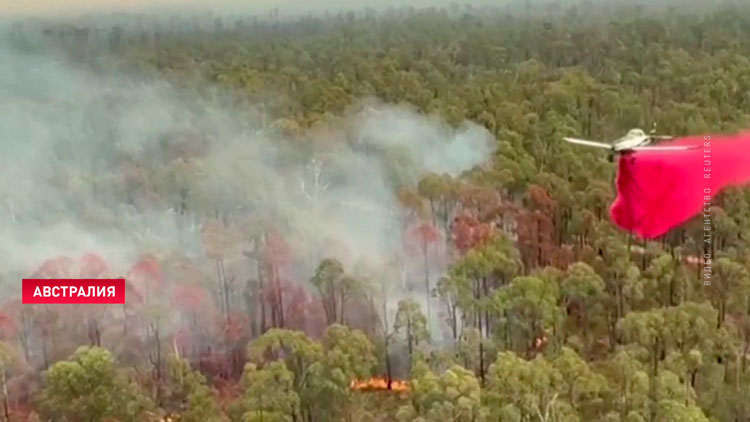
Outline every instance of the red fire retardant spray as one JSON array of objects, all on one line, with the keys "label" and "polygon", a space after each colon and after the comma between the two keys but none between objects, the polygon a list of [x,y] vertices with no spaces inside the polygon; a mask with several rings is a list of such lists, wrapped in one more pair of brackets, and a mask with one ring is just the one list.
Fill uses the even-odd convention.
[{"label": "red fire retardant spray", "polygon": [[699,214],[708,214],[713,197],[726,187],[750,184],[750,131],[733,135],[706,135],[681,138],[659,145],[693,145],[699,148],[679,151],[637,151],[622,155],[619,160],[619,171],[616,184],[617,196],[610,210],[611,219],[619,226],[643,238],[657,238]]}]

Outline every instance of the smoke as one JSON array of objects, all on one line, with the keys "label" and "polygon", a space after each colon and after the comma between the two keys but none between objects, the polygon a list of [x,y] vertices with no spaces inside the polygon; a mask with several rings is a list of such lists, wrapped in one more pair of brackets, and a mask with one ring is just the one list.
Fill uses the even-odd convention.
[{"label": "smoke", "polygon": [[404,107],[382,107],[358,122],[360,134],[372,139],[375,145],[406,149],[410,158],[415,161],[417,171],[421,173],[427,171],[448,174],[455,177],[467,169],[484,162],[491,153],[492,144],[488,140],[488,133],[484,127],[465,122],[457,131],[453,131],[445,122],[436,117],[423,116],[413,109]]},{"label": "smoke", "polygon": [[488,160],[496,143],[483,127],[467,122],[456,129],[431,116],[422,115],[411,108],[365,99],[343,117],[301,133],[292,120],[265,118],[259,105],[225,106],[232,97],[217,91],[203,98],[177,90],[164,81],[147,81],[124,75],[100,74],[73,65],[58,57],[22,54],[4,45],[0,48],[0,148],[0,190],[4,193],[0,209],[0,266],[7,272],[28,275],[44,260],[60,255],[76,257],[91,251],[101,253],[119,271],[126,271],[140,253],[153,252],[163,257],[173,251],[206,260],[200,229],[203,222],[219,216],[240,239],[247,239],[253,227],[271,226],[284,233],[297,259],[295,271],[306,280],[319,260],[332,255],[351,267],[362,262],[383,266],[402,248],[401,236],[406,220],[396,195],[399,187],[412,186],[428,171],[456,175]]},{"label": "smoke", "polygon": [[[190,11],[194,12],[219,11],[223,13],[244,14],[265,14],[277,9],[282,16],[296,16],[307,13],[317,13],[326,11],[359,10],[364,8],[381,9],[392,7],[447,7],[454,3],[450,0],[411,0],[407,2],[400,0],[286,0],[264,1],[225,0],[212,2],[209,8],[205,2],[194,0],[130,0],[126,2],[115,0],[68,0],[63,3],[53,0],[8,0],[0,11],[0,15],[46,15],[63,16],[84,13],[118,12],[145,13],[165,12],[169,13]],[[494,5],[497,3],[489,0],[473,0],[473,5]]]}]

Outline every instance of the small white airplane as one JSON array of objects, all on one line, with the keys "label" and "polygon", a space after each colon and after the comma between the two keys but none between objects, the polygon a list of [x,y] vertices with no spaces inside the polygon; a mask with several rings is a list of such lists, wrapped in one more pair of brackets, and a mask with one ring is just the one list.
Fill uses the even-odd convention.
[{"label": "small white airplane", "polygon": [[610,150],[613,155],[618,153],[623,154],[638,151],[680,151],[698,148],[700,146],[650,146],[651,142],[656,139],[673,139],[669,136],[661,136],[652,134],[646,134],[642,129],[632,129],[624,136],[611,143],[605,143],[566,137],[562,139],[568,142],[585,146],[596,147]]}]

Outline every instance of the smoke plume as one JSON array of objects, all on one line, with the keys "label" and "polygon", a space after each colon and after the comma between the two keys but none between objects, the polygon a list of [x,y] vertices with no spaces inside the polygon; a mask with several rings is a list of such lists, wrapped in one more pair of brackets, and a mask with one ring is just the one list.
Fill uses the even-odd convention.
[{"label": "smoke plume", "polygon": [[[163,256],[173,251],[205,260],[200,224],[211,219],[222,220],[242,244],[255,226],[271,225],[286,235],[295,255],[298,274],[306,280],[319,259],[332,255],[349,266],[365,261],[377,266],[389,261],[401,247],[405,215],[395,195],[400,187],[412,186],[427,172],[447,173],[454,176],[489,159],[495,143],[485,128],[468,122],[456,129],[406,106],[386,105],[370,98],[353,105],[346,115],[302,133],[295,122],[264,115],[262,104],[228,106],[232,97],[217,90],[210,97],[187,94],[164,81],[148,81],[131,76],[98,73],[75,66],[59,56],[22,54],[5,45],[0,48],[0,150],[0,191],[4,192],[0,212],[0,266],[7,272],[27,276],[44,260],[59,255],[77,256],[94,251],[106,257],[121,272],[144,251]],[[227,255],[241,260],[242,245]]]}]

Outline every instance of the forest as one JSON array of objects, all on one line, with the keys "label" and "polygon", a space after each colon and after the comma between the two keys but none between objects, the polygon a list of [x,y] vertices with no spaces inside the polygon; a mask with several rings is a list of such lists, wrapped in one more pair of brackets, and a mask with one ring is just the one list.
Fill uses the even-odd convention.
[{"label": "forest", "polygon": [[[0,422],[175,422],[704,422],[750,421],[750,204],[749,188],[725,189],[711,205],[711,239],[704,241],[704,218],[698,217],[658,239],[644,240],[618,229],[609,219],[617,167],[605,154],[561,142],[564,136],[610,141],[636,126],[678,136],[750,130],[750,7],[741,2],[683,3],[678,7],[590,1],[560,3],[528,1],[502,7],[454,6],[317,13],[288,18],[278,11],[262,15],[113,14],[61,19],[0,19]],[[27,278],[126,278],[125,305],[22,305],[19,282]]]}]

